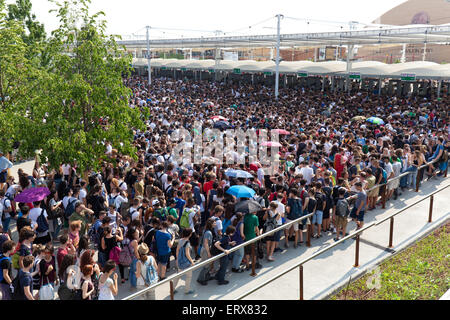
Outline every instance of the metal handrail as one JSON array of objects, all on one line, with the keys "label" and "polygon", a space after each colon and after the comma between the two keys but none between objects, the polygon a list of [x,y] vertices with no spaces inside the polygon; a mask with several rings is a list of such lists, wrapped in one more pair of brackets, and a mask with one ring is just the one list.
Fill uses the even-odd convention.
[{"label": "metal handrail", "polygon": [[[154,289],[159,286],[169,282],[186,274],[202,267],[205,267],[227,255],[228,254],[222,253],[218,255],[201,262],[175,274],[170,276],[165,279],[122,299],[123,300],[131,300],[136,297],[145,293],[150,290]],[[299,218],[284,224],[268,232],[266,232],[254,238],[232,248],[228,250],[230,254],[231,253],[258,241],[274,233],[285,229],[297,223],[314,215],[314,213],[310,213],[312,214],[305,215]]]},{"label": "metal handrail", "polygon": [[[179,278],[188,273],[203,267],[207,266],[221,258],[227,254],[222,253],[192,266],[184,270],[170,276],[148,287],[130,295],[121,300],[131,300],[137,297],[166,283],[169,283],[175,279]],[[314,215],[314,213],[310,213],[312,214],[305,215],[299,218],[284,224],[281,226],[268,232],[264,232],[264,233],[254,238],[232,248],[228,250],[229,254],[240,249],[258,241],[276,232],[289,228],[293,225],[302,221]],[[413,172],[404,172],[404,173],[387,181],[386,183],[382,184],[376,185],[365,192],[370,191],[382,186],[386,185],[395,179],[399,179],[412,173]],[[434,160],[421,166],[417,170],[427,167],[433,163],[437,161]],[[340,243],[340,240],[334,244]],[[346,199],[353,197],[351,196]],[[342,238],[347,239],[348,237]]]},{"label": "metal handrail", "polygon": [[270,283],[304,264],[309,261],[341,244],[346,240],[357,236],[364,231],[374,226],[376,226],[384,222],[405,211],[423,201],[431,197],[449,187],[450,185],[444,187],[419,200],[395,213],[390,215],[382,220],[373,222],[366,226],[343,238],[339,240],[333,244],[325,248],[302,260],[298,263],[288,269],[250,290],[236,298],[236,300],[240,300],[244,298]]}]

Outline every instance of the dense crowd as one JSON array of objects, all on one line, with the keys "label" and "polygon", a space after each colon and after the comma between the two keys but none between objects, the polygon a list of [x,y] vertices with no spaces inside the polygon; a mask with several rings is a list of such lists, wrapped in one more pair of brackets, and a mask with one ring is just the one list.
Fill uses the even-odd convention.
[{"label": "dense crowd", "polygon": [[[350,219],[361,229],[365,214],[380,205],[382,194],[388,200],[416,188],[416,182],[442,175],[447,168],[450,130],[448,108],[449,98],[386,97],[356,92],[352,94],[315,92],[299,88],[281,89],[279,99],[275,101],[272,89],[261,85],[243,85],[215,82],[195,82],[154,79],[149,93],[147,80],[136,76],[123,81],[131,89],[130,108],[150,109],[145,131],[134,130],[134,141],[137,151],[136,157],[121,155],[110,142],[104,140],[105,150],[111,161],[103,162],[99,172],[78,172],[75,163],[61,164],[59,170],[50,170],[37,154],[33,172],[18,171],[19,181],[7,173],[13,164],[0,152],[0,211],[2,215],[0,273],[1,299],[54,299],[56,292],[61,300],[112,300],[118,293],[120,283],[129,283],[130,294],[166,278],[171,269],[182,270],[222,252],[228,255],[200,270],[196,281],[203,286],[216,279],[218,285],[229,284],[225,278],[229,265],[232,272],[241,273],[251,269],[251,245],[229,254],[229,249],[277,227],[311,213],[312,217],[256,243],[256,268],[275,260],[276,252],[303,245],[306,226],[311,224],[314,238],[333,235],[335,241],[348,234],[347,224]],[[176,142],[169,136],[183,128],[194,133],[194,121],[201,122],[204,132],[218,126],[213,116],[221,116],[227,127],[244,129],[282,129],[290,132],[281,136],[277,168],[269,174],[261,162],[250,163],[248,140],[243,152],[230,151],[237,164],[226,164],[222,161],[195,163],[176,160],[173,154]],[[26,203],[14,202],[15,197],[26,189],[44,186],[51,192],[43,200]],[[254,190],[255,196],[237,197],[228,192],[232,186],[246,186]],[[192,294],[192,271],[185,276],[184,294]],[[364,120],[372,116],[384,119],[384,125],[370,123]],[[246,171],[245,178],[230,176],[230,169]],[[13,241],[10,222],[15,222],[18,240]],[[142,298],[155,299],[155,291],[150,290]],[[400,179],[394,178],[405,172],[411,173]],[[206,139],[202,147],[212,144]],[[128,290],[123,284],[120,290]]]}]

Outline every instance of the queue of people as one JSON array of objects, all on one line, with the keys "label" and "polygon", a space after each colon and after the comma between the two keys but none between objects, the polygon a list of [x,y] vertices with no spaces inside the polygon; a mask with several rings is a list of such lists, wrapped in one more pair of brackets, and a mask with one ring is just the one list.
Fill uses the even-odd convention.
[{"label": "queue of people", "polygon": [[[354,220],[358,229],[363,227],[365,215],[381,205],[381,194],[388,199],[396,199],[409,189],[415,190],[416,182],[442,176],[447,168],[450,131],[448,109],[449,100],[386,97],[360,93],[354,95],[306,91],[301,88],[280,90],[280,99],[274,99],[272,89],[259,85],[252,86],[201,81],[189,82],[154,79],[149,93],[147,80],[136,76],[123,81],[131,89],[130,108],[150,109],[150,118],[145,119],[146,131],[134,130],[135,157],[120,154],[109,141],[104,141],[106,154],[115,162],[103,162],[98,172],[77,172],[76,162],[61,164],[59,170],[50,170],[38,159],[31,175],[21,171],[17,183],[12,176],[0,174],[0,210],[2,214],[1,230],[0,283],[2,299],[43,300],[113,300],[121,289],[135,292],[165,279],[169,272],[181,271],[221,253],[227,254],[218,261],[202,268],[195,281],[202,286],[210,285],[212,279],[219,285],[227,285],[226,274],[229,267],[234,274],[251,270],[252,252],[250,244],[230,254],[230,249],[307,214],[313,214],[311,218],[269,236],[256,244],[256,268],[276,260],[276,252],[302,247],[307,225],[311,225],[314,239],[332,235],[335,241],[348,234],[347,222]],[[244,154],[232,149],[231,154],[238,164],[226,164],[222,161],[195,163],[177,160],[173,153],[177,142],[169,138],[171,134],[183,128],[193,133],[195,121],[201,122],[204,132],[213,129],[216,122],[211,118],[219,114],[230,127],[244,129],[283,129],[290,133],[281,136],[277,168],[269,174],[261,162],[249,163],[249,145],[244,146]],[[14,197],[28,188],[46,186],[51,193],[42,200],[28,203],[15,203]],[[248,186],[256,194],[251,197],[235,197],[228,192],[232,186]],[[184,295],[194,295],[192,271],[185,275]],[[374,115],[385,120],[385,125],[373,124],[354,117],[369,117]],[[230,177],[228,169],[247,171],[247,178]],[[0,153],[0,172],[6,172],[11,166]],[[156,291],[148,290],[142,299],[156,299]],[[18,240],[12,241],[11,220],[15,223]],[[206,139],[201,147],[207,148],[212,142]],[[410,174],[400,179],[395,178],[406,172]],[[176,293],[179,278],[174,284]]]}]

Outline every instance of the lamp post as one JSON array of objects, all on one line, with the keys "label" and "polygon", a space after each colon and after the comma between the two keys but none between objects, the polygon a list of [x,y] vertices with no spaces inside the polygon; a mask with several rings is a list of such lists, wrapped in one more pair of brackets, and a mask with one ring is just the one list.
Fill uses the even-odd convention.
[{"label": "lamp post", "polygon": [[276,15],[277,19],[277,44],[276,63],[276,68],[275,87],[275,98],[278,99],[279,93],[279,73],[280,53],[280,21],[282,17],[285,17],[283,15],[279,14]]},{"label": "lamp post", "polygon": [[150,94],[151,78],[151,58],[150,49],[149,32],[150,26],[146,26],[147,32],[146,30],[147,48],[147,52],[148,70],[148,91]]}]

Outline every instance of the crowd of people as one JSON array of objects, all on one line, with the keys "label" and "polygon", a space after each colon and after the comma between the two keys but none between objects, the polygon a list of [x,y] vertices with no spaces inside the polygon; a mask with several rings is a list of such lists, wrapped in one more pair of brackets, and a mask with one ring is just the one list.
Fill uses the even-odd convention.
[{"label": "crowd of people", "polygon": [[[223,252],[224,258],[201,269],[196,280],[202,286],[215,279],[218,285],[227,285],[226,274],[229,266],[234,274],[252,269],[251,245],[230,253],[230,249],[307,214],[314,214],[311,218],[268,236],[256,244],[256,268],[275,260],[277,252],[302,246],[307,225],[311,224],[314,238],[333,236],[335,242],[348,233],[347,223],[352,219],[361,229],[366,214],[381,204],[381,195],[395,199],[409,189],[415,190],[417,182],[443,175],[447,168],[450,130],[448,108],[450,98],[396,98],[356,92],[352,94],[308,91],[303,88],[281,88],[279,99],[274,99],[273,89],[263,86],[201,81],[195,82],[154,78],[149,92],[145,78],[135,76],[123,81],[131,89],[130,108],[150,109],[150,118],[144,119],[146,131],[134,130],[135,157],[120,154],[111,142],[105,141],[105,152],[112,161],[104,161],[99,172],[78,172],[75,162],[62,164],[58,170],[50,170],[38,155],[32,173],[19,170],[17,182],[8,172],[13,163],[0,153],[0,211],[2,215],[0,242],[0,285],[2,299],[46,300],[58,297],[62,300],[113,300],[120,289],[131,292],[145,288],[166,278],[171,269],[180,271]],[[200,122],[204,131],[216,127],[212,117],[218,115],[231,127],[244,129],[282,129],[290,132],[281,136],[277,169],[269,174],[260,162],[249,163],[247,143],[244,153],[231,152],[236,164],[179,161],[172,155],[176,142],[169,138],[171,134],[183,128],[193,133],[194,120]],[[51,192],[44,200],[18,204],[13,200],[25,189],[46,186]],[[234,185],[246,186],[255,191],[254,197],[238,198],[226,192]],[[185,275],[184,294],[193,294],[191,271]],[[251,174],[246,178],[234,178],[227,174],[229,169],[243,170]],[[368,123],[364,119],[375,115],[384,120],[384,125]],[[14,242],[10,222],[15,222],[18,239]],[[155,291],[149,290],[141,298],[156,299]],[[411,173],[400,179],[395,179],[404,172]],[[211,141],[203,141],[203,147],[207,147]]]}]

